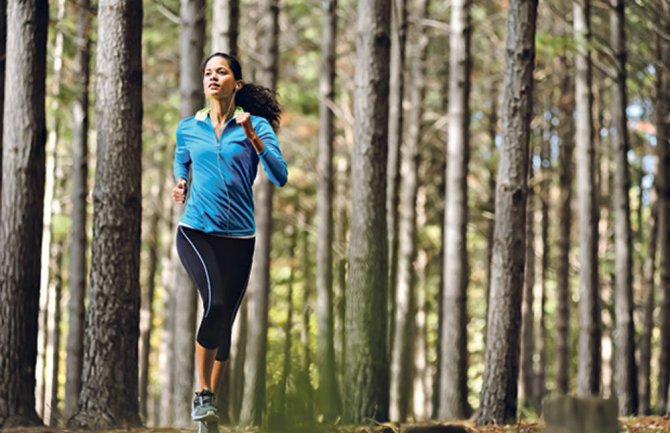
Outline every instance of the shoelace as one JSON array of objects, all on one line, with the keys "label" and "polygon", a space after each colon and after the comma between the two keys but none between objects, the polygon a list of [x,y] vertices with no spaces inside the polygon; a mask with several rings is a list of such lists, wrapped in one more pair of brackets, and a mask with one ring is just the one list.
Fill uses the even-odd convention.
[{"label": "shoelace", "polygon": [[206,401],[211,402],[213,399],[214,394],[207,390],[203,390],[202,392],[196,392],[195,395],[196,396],[195,400],[199,403],[198,405],[202,406]]}]

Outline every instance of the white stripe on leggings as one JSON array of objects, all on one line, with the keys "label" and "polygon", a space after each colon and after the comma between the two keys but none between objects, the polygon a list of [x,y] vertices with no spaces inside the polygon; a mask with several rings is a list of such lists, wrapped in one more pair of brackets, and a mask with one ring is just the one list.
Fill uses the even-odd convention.
[{"label": "white stripe on leggings", "polygon": [[184,231],[182,226],[180,224],[179,228],[181,232],[190,244],[198,256],[203,266],[207,280],[208,288],[208,305],[204,316],[207,317],[211,306],[211,285],[207,267],[202,257],[193,243],[188,237]]}]

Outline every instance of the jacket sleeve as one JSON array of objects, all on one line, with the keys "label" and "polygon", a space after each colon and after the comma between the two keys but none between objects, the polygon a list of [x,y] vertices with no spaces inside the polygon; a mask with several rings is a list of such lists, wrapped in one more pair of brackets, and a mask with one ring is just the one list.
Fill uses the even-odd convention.
[{"label": "jacket sleeve", "polygon": [[176,182],[181,178],[188,180],[189,173],[191,162],[190,154],[182,135],[182,124],[181,121],[177,129],[176,138],[176,146],[174,154],[173,171]]},{"label": "jacket sleeve", "polygon": [[264,170],[271,182],[275,185],[280,187],[286,184],[288,177],[287,165],[282,155],[276,134],[267,120],[262,117],[255,127],[256,133],[264,145],[264,148],[258,155]]}]

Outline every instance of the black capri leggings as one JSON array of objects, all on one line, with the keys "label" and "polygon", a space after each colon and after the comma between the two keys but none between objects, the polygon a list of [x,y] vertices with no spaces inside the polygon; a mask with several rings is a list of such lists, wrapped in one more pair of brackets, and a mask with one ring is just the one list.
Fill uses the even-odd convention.
[{"label": "black capri leggings", "polygon": [[204,312],[197,336],[197,342],[207,349],[218,349],[216,359],[220,361],[228,360],[230,352],[232,326],[247,285],[251,267],[255,242],[255,238],[230,238],[206,233],[179,225],[177,229],[176,245],[181,262],[198,290],[202,299]]}]

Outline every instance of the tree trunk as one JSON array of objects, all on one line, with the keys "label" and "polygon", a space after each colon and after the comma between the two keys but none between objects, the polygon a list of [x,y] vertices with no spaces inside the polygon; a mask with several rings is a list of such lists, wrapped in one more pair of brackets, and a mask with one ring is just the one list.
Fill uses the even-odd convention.
[{"label": "tree trunk", "polygon": [[528,180],[529,184],[526,203],[525,246],[525,259],[521,315],[521,333],[519,381],[521,385],[519,397],[523,406],[532,408],[535,376],[534,371],[534,294],[536,265],[535,260],[535,195],[533,189],[535,182],[533,167],[531,165]]},{"label": "tree trunk", "polygon": [[348,242],[347,235],[349,218],[347,213],[348,187],[350,176],[348,157],[343,155],[339,159],[336,173],[335,208],[337,225],[336,223],[334,229],[335,244],[338,248],[339,252],[336,257],[336,273],[337,289],[335,307],[335,346],[338,384],[341,391],[345,390],[344,379],[346,348],[347,344],[345,330],[347,258],[345,253]]},{"label": "tree trunk", "polygon": [[[601,105],[604,105],[604,90],[600,80],[596,80],[593,90],[593,103],[592,112],[595,114],[593,128],[594,163],[596,168],[596,208],[599,209],[598,232],[597,242],[598,246],[597,256],[600,264],[600,258],[607,258],[614,257],[614,217],[612,195],[614,190],[613,185],[612,160],[611,149],[600,134],[594,133],[612,125],[606,123]],[[616,367],[613,355],[614,347],[614,294],[615,276],[613,270],[613,260],[602,260],[607,264],[612,266],[610,272],[600,271],[608,267],[599,268],[599,287],[600,295],[599,302],[601,334],[601,395],[606,398],[615,393],[613,377],[613,372]]]},{"label": "tree trunk", "polygon": [[[3,113],[4,107],[4,97],[6,58],[7,23],[7,0],[0,0],[0,113]],[[3,179],[2,162],[3,147],[2,138],[2,132],[0,132],[0,179]],[[0,131],[3,131],[3,116],[0,114]],[[0,200],[0,210],[2,205]]]},{"label": "tree trunk", "polygon": [[65,0],[59,0],[56,20],[59,24],[54,38],[53,55],[53,76],[50,85],[53,95],[50,99],[49,110],[53,114],[51,127],[48,132],[46,148],[46,161],[42,243],[41,247],[40,296],[40,304],[38,338],[38,354],[36,366],[36,386],[37,412],[46,424],[50,426],[50,397],[48,393],[50,378],[48,347],[51,343],[49,339],[48,321],[52,316],[55,305],[51,303],[52,295],[48,290],[52,285],[51,265],[50,260],[52,245],[52,220],[56,188],[57,148],[60,132],[60,119],[59,114],[61,91],[63,56],[63,34],[62,27],[65,14]]},{"label": "tree trunk", "polygon": [[[540,234],[542,257],[539,263],[538,273],[540,277],[540,296],[538,326],[539,332],[536,336],[536,352],[538,356],[538,368],[535,374],[535,387],[533,391],[533,403],[537,413],[541,413],[541,406],[547,391],[546,377],[547,363],[547,343],[549,339],[546,324],[546,308],[549,264],[550,260],[549,225],[549,200],[551,196],[552,171],[551,164],[551,145],[550,138],[542,139],[542,144],[540,152],[541,161],[540,178],[540,209],[541,217]],[[548,135],[553,136],[555,132],[552,128],[551,123],[547,122]],[[553,104],[554,98],[551,98]]]},{"label": "tree trunk", "polygon": [[467,296],[468,274],[467,251],[467,230],[468,208],[467,181],[469,157],[469,130],[470,118],[469,101],[471,61],[470,44],[472,31],[470,16],[471,0],[457,0],[452,3],[450,26],[450,59],[447,151],[444,248],[444,290],[441,301],[442,305],[442,332],[440,341],[441,351],[440,369],[441,373],[439,419],[453,419],[467,417],[469,410],[467,400],[467,368],[468,364],[467,341]]},{"label": "tree trunk", "polygon": [[[51,222],[54,197],[56,186],[56,147],[60,130],[60,119],[58,115],[60,103],[60,90],[62,78],[63,62],[63,28],[59,25],[54,38],[53,51],[53,76],[50,81],[50,87],[54,92],[48,108],[53,117],[50,121],[46,149],[46,167],[44,185],[44,220],[42,224],[42,233],[40,283],[40,310],[38,318],[39,327],[37,333],[37,364],[35,370],[35,393],[37,414],[48,426],[49,420],[46,414],[49,410],[50,397],[47,393],[48,381],[47,354],[48,338],[47,323],[49,319],[49,283],[51,278],[50,273],[49,258],[51,254]],[[62,23],[65,15],[65,0],[59,0],[56,22]]]},{"label": "tree trunk", "polygon": [[577,45],[577,53],[575,57],[575,70],[576,132],[575,136],[576,150],[576,177],[580,180],[577,187],[578,222],[579,230],[579,275],[580,289],[579,312],[580,317],[577,390],[579,396],[598,395],[600,388],[601,362],[601,335],[598,266],[597,250],[598,246],[598,212],[596,196],[595,165],[592,124],[591,62],[590,47],[591,41],[590,18],[590,0],[574,1],[574,33]]},{"label": "tree trunk", "polygon": [[[398,264],[399,240],[397,235],[399,231],[400,179],[400,171],[402,152],[404,111],[403,106],[406,46],[407,20],[407,0],[391,0],[391,42],[390,61],[388,144],[386,199],[389,257],[389,290],[388,294],[389,314],[389,351],[393,352],[394,338],[394,329],[396,325],[392,319],[395,317]],[[393,419],[393,395],[391,395],[391,416]]]},{"label": "tree trunk", "polygon": [[[303,385],[306,392],[307,400],[306,407],[309,413],[313,413],[315,409],[313,391],[310,382],[310,367],[312,363],[310,347],[310,321],[311,311],[310,300],[313,289],[313,278],[311,272],[313,267],[310,259],[311,255],[309,247],[309,232],[306,230],[302,230],[302,250],[301,254],[302,258],[303,290],[301,328],[300,326],[301,342],[303,349],[303,368],[299,380]],[[313,218],[304,212],[300,215],[301,225],[304,226]]]},{"label": "tree trunk", "polygon": [[[238,43],[240,12],[240,0],[214,0],[212,8],[213,12],[212,17],[212,37],[211,52],[223,52],[238,58]],[[204,7],[199,13],[204,14]]]},{"label": "tree trunk", "polygon": [[248,328],[248,310],[246,300],[242,300],[234,325],[231,347],[231,355],[228,368],[229,376],[228,410],[231,422],[236,423],[239,421],[244,385],[244,367],[246,356],[247,328]]},{"label": "tree trunk", "polygon": [[[172,247],[172,265],[176,268],[173,292],[175,305],[174,314],[174,326],[173,391],[172,409],[174,413],[174,425],[178,427],[188,427],[192,425],[190,414],[193,395],[194,347],[197,316],[198,297],[191,281],[180,262],[175,246]],[[181,0],[180,16],[181,20],[180,47],[180,116],[184,118],[192,115],[203,106],[202,75],[201,66],[205,40],[205,0]],[[183,206],[174,215],[174,226],[177,226]]]},{"label": "tree trunk", "polygon": [[[657,72],[656,95],[656,115],[658,168],[655,179],[658,203],[659,232],[662,236],[658,239],[660,283],[660,344],[658,382],[658,411],[666,414],[670,400],[667,395],[670,391],[670,267],[670,129],[667,118],[670,111],[670,73],[668,69],[670,65],[670,43],[659,34],[657,58],[660,62]],[[666,28],[670,22],[670,6],[661,1],[663,21],[666,25],[661,28]]]},{"label": "tree trunk", "polygon": [[[497,159],[495,157],[497,150],[496,142],[498,118],[498,101],[499,93],[498,84],[494,80],[491,86],[491,94],[490,98],[491,104],[491,109],[489,113],[488,123],[489,157],[486,163],[488,170],[488,192],[486,208],[487,214],[486,238],[487,242],[486,275],[486,293],[485,300],[489,299],[491,280],[491,263],[494,239],[495,215],[496,168]],[[486,302],[485,317],[488,317],[488,302]]]},{"label": "tree trunk", "polygon": [[[247,298],[248,312],[249,316],[247,350],[244,369],[245,381],[240,418],[241,425],[260,425],[265,404],[268,310],[270,278],[270,261],[272,226],[272,209],[273,187],[262,171],[256,185],[256,221],[258,229]],[[278,74],[279,0],[264,0],[257,38],[262,49],[260,59],[264,60],[259,66],[257,81],[262,85],[272,90],[276,89]]]},{"label": "tree trunk", "polygon": [[[159,350],[160,354],[158,369],[160,373],[160,409],[156,415],[155,425],[173,425],[174,421],[173,403],[174,397],[174,326],[175,302],[175,286],[178,278],[177,273],[181,272],[180,265],[175,264],[174,259],[176,253],[174,240],[172,238],[169,265],[165,272],[163,281],[165,288],[165,295],[163,306],[161,337]],[[174,221],[176,212],[171,215],[171,221]],[[188,284],[188,280],[182,280],[184,284]],[[174,234],[174,229],[169,231]],[[170,186],[174,183],[170,181]]]},{"label": "tree trunk", "polygon": [[60,358],[60,345],[61,335],[60,330],[63,275],[62,271],[63,257],[63,246],[61,241],[56,241],[52,244],[51,253],[50,266],[53,277],[50,290],[48,289],[50,299],[48,303],[51,307],[49,310],[47,324],[47,344],[45,368],[47,374],[45,374],[47,381],[45,389],[44,423],[52,427],[56,427],[60,418],[60,412],[58,406],[58,386]]},{"label": "tree trunk", "polygon": [[351,177],[352,195],[351,240],[349,254],[349,271],[347,284],[345,329],[347,341],[345,371],[344,422],[360,422],[364,419],[388,420],[388,356],[386,340],[387,328],[387,314],[379,314],[380,306],[387,306],[388,260],[385,199],[386,183],[390,34],[390,3],[386,0],[361,0],[358,4],[356,32],[356,60],[354,107],[354,140]]},{"label": "tree trunk", "polygon": [[569,390],[570,356],[570,305],[571,301],[570,288],[570,253],[572,222],[572,179],[573,175],[574,131],[572,117],[574,102],[569,71],[566,57],[562,54],[560,63],[563,68],[560,85],[560,125],[565,125],[560,131],[561,141],[559,152],[559,187],[560,193],[558,205],[559,221],[557,264],[557,277],[556,358],[556,381],[558,394],[567,394]]},{"label": "tree trunk", "polygon": [[517,390],[521,309],[521,293],[524,263],[524,255],[528,158],[530,127],[533,98],[533,73],[535,48],[534,44],[537,2],[513,0],[510,4],[508,20],[507,53],[504,78],[503,130],[496,190],[496,215],[492,264],[492,279],[487,326],[487,345],[485,354],[483,384],[477,424],[503,423],[515,419],[517,407]]},{"label": "tree trunk", "polygon": [[333,421],[341,412],[341,405],[337,381],[334,344],[333,259],[333,160],[334,116],[331,108],[335,98],[335,76],[337,21],[337,0],[323,1],[324,20],[323,25],[321,85],[319,145],[317,208],[318,221],[316,286],[317,294],[317,327],[318,337],[317,360],[319,375],[319,411],[326,421]]},{"label": "tree trunk", "polygon": [[[439,264],[439,276],[437,284],[437,315],[438,319],[437,340],[435,347],[436,354],[435,361],[435,373],[433,377],[432,397],[431,400],[432,406],[431,417],[434,419],[439,419],[440,400],[441,400],[440,389],[442,380],[441,377],[442,373],[441,369],[442,349],[441,344],[443,333],[443,321],[439,318],[443,317],[443,305],[442,300],[444,296],[444,242],[440,242],[439,257],[436,259]],[[445,61],[439,73],[441,85],[440,98],[440,110],[445,114],[448,110],[448,96],[449,90],[448,65]],[[445,152],[438,152],[437,155],[431,155],[434,159],[434,163],[437,168],[437,173],[436,177],[439,191],[446,191],[446,175],[447,165]],[[437,207],[435,219],[438,223],[440,231],[440,239],[445,240],[445,215],[444,202],[442,205]],[[446,136],[446,130],[441,132]],[[444,44],[447,44],[445,35]],[[432,158],[427,158],[427,160],[432,160]]]},{"label": "tree trunk", "polygon": [[411,108],[409,112],[407,141],[401,152],[401,171],[399,229],[396,241],[399,241],[397,278],[396,285],[396,294],[393,342],[391,350],[390,401],[390,419],[404,422],[411,413],[413,370],[416,305],[416,272],[414,268],[416,257],[417,228],[416,213],[421,140],[423,131],[421,125],[426,84],[425,69],[428,41],[428,36],[423,31],[423,19],[428,16],[430,1],[421,0],[417,5],[414,17],[414,38],[411,55],[411,75],[413,85],[409,93]]},{"label": "tree trunk", "polygon": [[71,195],[72,207],[72,218],[70,254],[70,280],[68,310],[68,324],[64,419],[68,420],[76,412],[81,386],[81,373],[83,366],[84,321],[86,288],[87,215],[88,173],[89,90],[91,31],[92,14],[90,0],[78,0],[78,17],[75,62],[76,92],[77,96],[73,104],[73,132],[72,191]]},{"label": "tree trunk", "polygon": [[134,3],[105,0],[100,0],[98,10],[98,40],[96,105],[97,119],[97,162],[93,197],[94,209],[90,285],[82,385],[78,412],[72,420],[74,426],[89,428],[104,428],[136,426],[140,424],[137,387],[139,306],[140,302],[139,271],[141,204],[142,95],[141,44],[142,7]]},{"label": "tree trunk", "polygon": [[652,335],[654,324],[655,290],[654,278],[656,271],[656,261],[658,241],[658,210],[657,201],[652,198],[652,213],[647,225],[649,232],[649,240],[647,254],[644,261],[643,286],[644,300],[642,318],[643,329],[640,337],[639,348],[639,369],[638,373],[639,395],[639,415],[649,415],[652,413],[651,398],[651,375]]},{"label": "tree trunk", "polygon": [[[427,344],[428,331],[426,320],[428,313],[428,308],[426,299],[428,254],[424,249],[417,253],[416,266],[416,280],[417,293],[415,322],[413,364],[414,375],[413,380],[413,399],[410,411],[415,421],[423,421],[429,419],[431,412],[431,386],[430,363]],[[426,192],[425,187],[418,187],[416,204],[417,212],[416,227],[424,227],[427,221],[426,208]]]},{"label": "tree trunk", "polygon": [[286,405],[286,398],[288,378],[291,373],[291,334],[293,319],[293,296],[295,276],[297,243],[298,233],[298,229],[293,225],[290,237],[290,255],[291,263],[290,272],[287,285],[288,284],[286,321],[284,327],[283,365],[279,389],[280,402],[276,410],[283,416],[288,413]]},{"label": "tree trunk", "polygon": [[637,413],[638,406],[637,379],[635,356],[635,334],[633,318],[632,235],[629,198],[630,182],[628,163],[628,153],[629,149],[626,112],[627,102],[626,77],[626,53],[624,23],[624,0],[609,0],[612,8],[610,13],[611,43],[616,61],[615,69],[616,77],[612,91],[612,103],[611,112],[613,125],[612,150],[615,163],[614,176],[615,248],[616,257],[615,262],[616,275],[615,282],[615,319],[616,323],[615,336],[615,356],[618,367],[615,371],[615,382],[620,417]]},{"label": "tree trunk", "polygon": [[[159,258],[159,233],[162,211],[162,200],[164,192],[164,182],[159,182],[154,187],[152,192],[153,200],[153,207],[149,222],[148,237],[146,241],[148,253],[146,275],[146,280],[141,292],[140,330],[139,361],[139,389],[140,415],[145,424],[148,420],[148,413],[149,357],[151,350],[151,338],[154,313],[153,306],[155,290],[155,284]],[[159,173],[158,179],[163,179],[165,174],[165,164],[158,169]],[[161,151],[162,156],[168,154],[166,146],[162,146]]]},{"label": "tree trunk", "polygon": [[48,18],[48,2],[44,0],[10,1],[7,8],[6,80],[5,85],[4,118],[13,120],[4,124],[3,135],[2,181],[0,202],[7,204],[0,211],[0,241],[3,246],[0,257],[0,368],[0,428],[38,424],[34,397],[38,323],[37,318],[40,287],[40,249],[42,234],[45,169],[45,106],[46,46]]}]

